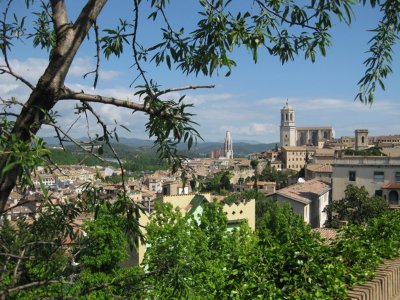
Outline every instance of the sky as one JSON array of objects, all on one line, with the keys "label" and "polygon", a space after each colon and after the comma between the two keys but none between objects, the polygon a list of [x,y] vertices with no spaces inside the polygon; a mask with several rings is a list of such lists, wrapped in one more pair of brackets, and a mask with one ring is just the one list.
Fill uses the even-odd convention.
[{"label": "sky", "polygon": [[[225,70],[211,77],[182,75],[178,70],[169,70],[164,66],[145,65],[146,72],[164,88],[179,87],[189,85],[215,84],[215,88],[173,93],[168,96],[176,98],[186,94],[186,102],[195,104],[190,112],[195,114],[194,119],[199,125],[196,127],[205,141],[223,141],[226,131],[230,131],[234,141],[244,141],[266,143],[274,143],[279,141],[280,110],[287,100],[293,107],[296,115],[296,126],[333,126],[337,137],[344,136],[354,136],[354,129],[368,129],[370,135],[399,134],[400,100],[400,72],[398,56],[399,46],[395,48],[394,62],[392,67],[394,72],[385,82],[386,91],[377,90],[374,105],[366,105],[353,101],[358,91],[357,83],[364,73],[363,61],[367,58],[368,41],[373,35],[368,30],[373,29],[379,19],[379,13],[374,9],[359,7],[355,8],[351,27],[334,20],[335,28],[332,32],[332,45],[328,48],[326,57],[318,56],[315,64],[305,60],[302,54],[295,61],[282,65],[276,57],[270,57],[266,51],[260,53],[257,65],[252,61],[250,53],[245,49],[237,49],[234,55],[237,66],[229,77],[225,77]],[[101,68],[99,84],[95,91],[92,86],[94,77],[83,79],[83,75],[95,68],[94,48],[93,43],[88,42],[80,49],[65,83],[70,87],[77,90],[136,101],[135,88],[130,86],[137,73],[132,67],[132,59],[128,48],[119,59],[113,58],[108,61],[104,60]],[[24,43],[17,43],[8,57],[15,71],[35,83],[46,66],[48,54],[39,48],[33,48],[30,39]],[[129,110],[102,105],[95,105],[102,115],[105,121],[112,126],[116,122],[129,128],[131,133],[119,128],[118,132],[119,136],[139,138],[149,138],[143,127],[147,120],[145,115],[138,113],[132,114]],[[193,27],[196,19],[194,3],[190,1],[172,1],[173,8],[166,10],[173,26]],[[132,1],[110,1],[102,16],[102,28],[111,27],[115,21],[132,13],[128,5]],[[28,90],[12,78],[1,76],[0,85],[0,96],[4,99],[14,96],[23,101],[29,94]],[[74,112],[75,103],[71,101],[59,102],[55,108],[59,116],[59,123],[67,127],[74,122],[77,116]],[[157,24],[142,23],[140,29],[140,38],[146,43],[159,34]],[[95,130],[95,123],[88,129],[82,116],[71,131],[72,136],[79,137]],[[74,19],[79,1],[73,1],[69,18]],[[18,3],[12,8],[18,12],[23,12],[23,1],[14,1]],[[44,136],[54,135],[50,128],[45,128],[39,133]],[[0,0],[0,8],[2,12],[6,1]],[[0,64],[5,60],[1,55]],[[31,20],[28,15],[27,26]]]}]

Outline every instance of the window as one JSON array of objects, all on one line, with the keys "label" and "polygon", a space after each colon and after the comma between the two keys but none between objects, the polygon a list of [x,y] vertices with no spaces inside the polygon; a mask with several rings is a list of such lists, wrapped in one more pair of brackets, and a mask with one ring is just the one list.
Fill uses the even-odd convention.
[{"label": "window", "polygon": [[377,182],[383,182],[384,180],[384,172],[382,171],[374,171],[374,181]]},{"label": "window", "polygon": [[356,181],[356,171],[349,171],[349,181]]},{"label": "window", "polygon": [[395,172],[395,180],[396,182],[400,182],[400,172]]},{"label": "window", "polygon": [[377,196],[382,197],[383,195],[383,194],[382,190],[375,190],[375,196]]}]

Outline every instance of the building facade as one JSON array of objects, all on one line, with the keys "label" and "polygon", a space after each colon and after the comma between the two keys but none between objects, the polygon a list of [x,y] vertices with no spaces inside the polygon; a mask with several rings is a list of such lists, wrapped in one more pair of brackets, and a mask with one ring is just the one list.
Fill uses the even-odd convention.
[{"label": "building facade", "polygon": [[294,170],[299,171],[304,167],[308,160],[312,158],[314,154],[315,150],[315,148],[303,146],[300,146],[286,147],[285,146],[281,148],[282,164],[284,169],[290,169]]},{"label": "building facade", "polygon": [[337,201],[343,199],[345,195],[344,192],[348,184],[359,186],[364,186],[371,196],[376,195],[386,198],[390,204],[399,204],[400,180],[400,157],[372,156],[346,156],[341,158],[337,158],[333,164],[332,177],[332,200]]},{"label": "building facade", "polygon": [[334,129],[331,127],[299,127],[297,128],[296,129],[296,144],[297,146],[308,145],[319,146],[321,142],[322,144],[327,140],[332,140],[334,137]]},{"label": "building facade", "polygon": [[305,223],[309,224],[314,228],[318,228],[323,227],[327,219],[327,214],[324,210],[329,203],[331,194],[331,185],[323,180],[316,179],[300,183],[278,190],[274,195],[274,200],[282,204],[287,203],[292,207],[293,211],[303,217]]}]

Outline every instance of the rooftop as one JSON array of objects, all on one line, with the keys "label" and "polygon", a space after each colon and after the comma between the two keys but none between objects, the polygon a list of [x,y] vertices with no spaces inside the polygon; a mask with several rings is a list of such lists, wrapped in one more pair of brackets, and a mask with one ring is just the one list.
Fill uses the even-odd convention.
[{"label": "rooftop", "polygon": [[307,165],[306,169],[312,172],[319,172],[328,173],[332,173],[332,165],[330,164],[322,164],[314,163],[312,164],[307,164]]},{"label": "rooftop", "polygon": [[298,201],[302,203],[307,204],[311,203],[316,197],[318,197],[326,192],[331,189],[331,185],[325,181],[320,179],[312,179],[314,180],[307,181],[303,183],[299,183],[282,189],[277,191],[275,194],[280,195],[293,200]]}]

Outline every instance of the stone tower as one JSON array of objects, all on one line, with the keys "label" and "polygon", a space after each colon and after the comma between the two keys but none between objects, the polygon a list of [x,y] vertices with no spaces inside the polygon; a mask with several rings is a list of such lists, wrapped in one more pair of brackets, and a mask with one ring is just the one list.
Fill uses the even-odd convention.
[{"label": "stone tower", "polygon": [[356,129],[355,132],[355,148],[356,150],[360,150],[367,149],[369,144],[368,137],[368,130],[366,129]]},{"label": "stone tower", "polygon": [[296,135],[295,116],[294,109],[289,105],[287,100],[285,105],[281,110],[280,136],[280,145],[281,147],[286,146],[296,146]]},{"label": "stone tower", "polygon": [[224,144],[224,156],[229,159],[233,159],[233,145],[231,135],[229,131],[227,131],[226,134]]}]

